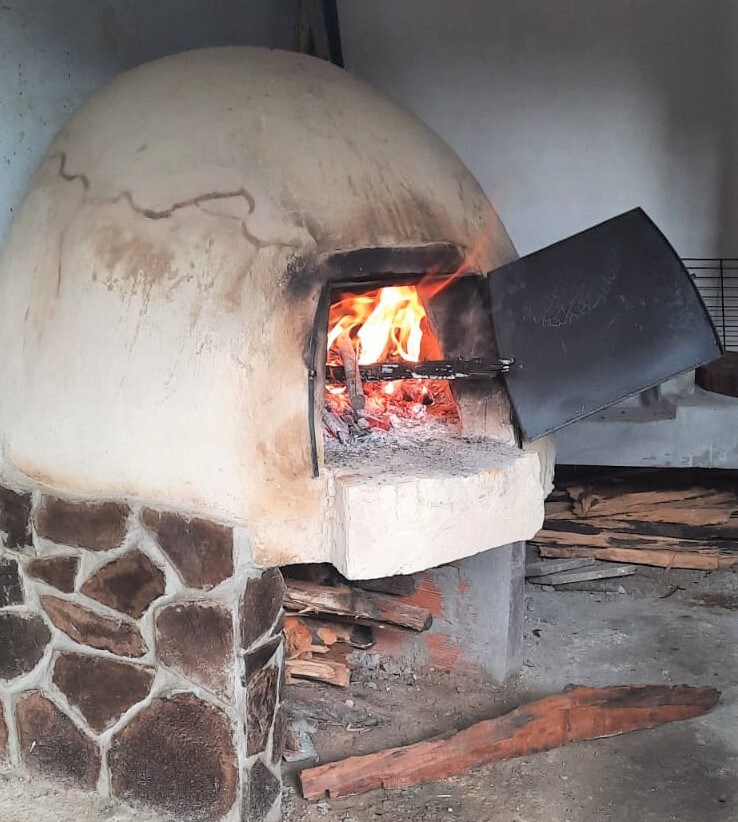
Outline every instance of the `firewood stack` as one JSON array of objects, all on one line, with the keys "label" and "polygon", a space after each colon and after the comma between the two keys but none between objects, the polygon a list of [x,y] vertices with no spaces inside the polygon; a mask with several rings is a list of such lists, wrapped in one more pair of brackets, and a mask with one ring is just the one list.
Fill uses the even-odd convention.
[{"label": "firewood stack", "polygon": [[414,577],[398,577],[349,583],[328,565],[303,565],[283,568],[287,588],[284,600],[285,620],[286,678],[288,683],[304,680],[319,681],[342,687],[349,685],[351,671],[354,666],[349,657],[353,651],[370,649],[374,644],[374,631],[388,626],[415,632],[427,630],[432,622],[432,615],[427,609],[404,602],[399,598],[413,592],[415,585]]},{"label": "firewood stack", "polygon": [[712,471],[642,470],[623,471],[589,483],[560,483],[546,503],[546,517],[543,528],[532,541],[542,557],[591,557],[602,560],[676,568],[711,570],[738,564],[738,479],[734,472]]}]

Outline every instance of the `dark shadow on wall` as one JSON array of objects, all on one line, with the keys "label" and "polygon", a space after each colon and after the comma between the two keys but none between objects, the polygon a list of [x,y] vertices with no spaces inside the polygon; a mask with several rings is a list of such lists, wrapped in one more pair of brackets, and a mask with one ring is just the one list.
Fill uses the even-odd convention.
[{"label": "dark shadow on wall", "polygon": [[290,49],[296,44],[297,0],[116,0],[4,0],[0,6],[0,244],[31,175],[55,133],[85,99],[119,73],[140,64],[173,53],[203,47],[229,45],[252,45]]},{"label": "dark shadow on wall", "polygon": [[[725,257],[738,257],[738,5],[732,0],[722,0],[724,27],[723,33],[716,41],[716,62],[722,74],[722,84],[720,90],[722,97],[722,155],[719,232],[719,241],[716,256]],[[709,93],[709,87],[704,92]]]},{"label": "dark shadow on wall", "polygon": [[161,0],[152,3],[141,0],[66,0],[62,3],[51,0],[8,0],[0,11],[0,22],[34,46],[34,53],[24,54],[24,60],[31,60],[36,56],[67,58],[74,64],[89,65],[97,69],[106,66],[117,72],[166,55],[200,47],[230,45],[255,45],[278,48],[294,47],[297,19],[297,0]]}]

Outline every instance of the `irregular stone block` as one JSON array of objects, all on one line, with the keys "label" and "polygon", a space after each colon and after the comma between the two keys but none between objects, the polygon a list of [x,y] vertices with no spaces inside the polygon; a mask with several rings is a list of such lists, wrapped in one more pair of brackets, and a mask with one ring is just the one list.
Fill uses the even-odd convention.
[{"label": "irregular stone block", "polygon": [[160,662],[227,699],[232,695],[235,660],[234,655],[232,621],[230,612],[220,604],[199,602],[180,602],[163,607],[156,613],[156,638],[157,656]]},{"label": "irregular stone block", "polygon": [[23,551],[32,545],[32,538],[30,526],[31,493],[19,492],[0,486],[0,531],[5,534],[4,543],[9,550]]},{"label": "irregular stone block", "polygon": [[82,593],[116,610],[135,618],[140,618],[151,603],[165,593],[165,577],[163,571],[155,565],[147,555],[136,549],[105,565],[92,575],[81,588]]},{"label": "irregular stone block", "polygon": [[242,818],[246,822],[264,822],[281,794],[281,782],[267,767],[264,763],[259,760],[252,767],[249,776],[247,795],[247,806]]},{"label": "irregular stone block", "polygon": [[284,707],[280,705],[275,716],[272,740],[272,763],[276,765],[281,762],[282,757],[285,748],[287,732],[287,717]]},{"label": "irregular stone block", "polygon": [[280,613],[285,591],[285,586],[281,573],[278,568],[272,568],[264,571],[260,578],[248,580],[245,592],[241,601],[240,614],[241,647],[247,648],[263,635],[270,629]]},{"label": "irregular stone block", "polygon": [[79,558],[73,554],[65,556],[51,556],[34,559],[27,563],[25,570],[29,576],[67,593],[73,592],[77,573],[79,566]]},{"label": "irregular stone block", "polygon": [[246,720],[247,755],[251,756],[266,750],[269,732],[273,721],[278,698],[279,670],[273,666],[261,671],[253,676],[247,691]]},{"label": "irregular stone block", "polygon": [[4,710],[2,702],[0,702],[0,759],[6,758],[8,751],[8,734],[7,725],[5,721]]},{"label": "irregular stone block", "polygon": [[64,500],[52,497],[44,496],[35,515],[35,524],[38,535],[53,542],[96,551],[106,551],[117,547],[122,543],[127,530],[128,506],[122,503],[110,502],[96,503]]},{"label": "irregular stone block", "polygon": [[44,609],[55,626],[79,643],[123,656],[139,657],[145,654],[147,650],[146,645],[137,627],[125,618],[114,619],[100,615],[78,604],[51,596],[42,596],[41,601]]},{"label": "irregular stone block", "polygon": [[70,704],[76,707],[95,731],[101,732],[118,720],[127,710],[147,696],[154,678],[154,673],[152,669],[113,660],[103,657],[96,657],[73,653],[62,653],[56,660],[53,673],[53,681],[66,696]]},{"label": "irregular stone block", "polygon": [[23,589],[18,568],[17,561],[9,557],[0,558],[0,607],[22,604],[24,602]]},{"label": "irregular stone block", "polygon": [[91,790],[96,787],[101,763],[99,750],[94,742],[89,738],[51,701],[37,691],[21,697],[16,708],[16,718],[22,758],[26,766],[32,771],[56,778],[80,788]]},{"label": "irregular stone block", "polygon": [[8,680],[30,672],[40,661],[51,638],[51,633],[41,616],[32,613],[0,612],[0,679]]},{"label": "irregular stone block", "polygon": [[223,712],[190,694],[179,694],[168,699],[157,699],[139,713],[114,737],[108,758],[111,774],[112,790],[116,796],[150,803],[181,819],[206,820],[220,819],[232,806],[236,798],[238,782],[236,754],[227,717]]},{"label": "irregular stone block", "polygon": [[244,655],[244,673],[242,679],[242,684],[246,686],[254,674],[266,666],[282,643],[282,637],[280,636],[272,639],[256,648],[252,651]]},{"label": "irregular stone block", "polygon": [[176,514],[156,511],[152,509],[145,509],[142,515],[143,522],[154,534],[160,546],[175,567],[185,584],[191,587],[208,590],[233,575],[233,538],[232,529],[209,521],[195,518],[187,519]]}]

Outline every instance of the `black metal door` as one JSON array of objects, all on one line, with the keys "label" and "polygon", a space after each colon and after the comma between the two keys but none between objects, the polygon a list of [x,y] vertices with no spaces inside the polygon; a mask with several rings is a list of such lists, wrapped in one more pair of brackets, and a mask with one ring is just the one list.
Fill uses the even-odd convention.
[{"label": "black metal door", "polygon": [[514,357],[515,363],[504,378],[524,438],[532,440],[721,356],[720,342],[703,303],[689,275],[673,248],[643,210],[635,209],[489,273],[491,303],[500,357]]}]

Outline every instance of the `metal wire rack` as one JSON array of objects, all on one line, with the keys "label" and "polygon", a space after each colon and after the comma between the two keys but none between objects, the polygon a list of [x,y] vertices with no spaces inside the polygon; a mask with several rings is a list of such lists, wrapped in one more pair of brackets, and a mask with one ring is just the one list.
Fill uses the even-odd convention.
[{"label": "metal wire rack", "polygon": [[683,258],[684,263],[694,280],[726,350],[731,351],[738,351],[738,258]]}]

